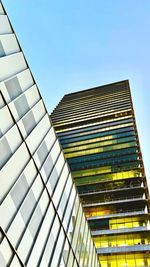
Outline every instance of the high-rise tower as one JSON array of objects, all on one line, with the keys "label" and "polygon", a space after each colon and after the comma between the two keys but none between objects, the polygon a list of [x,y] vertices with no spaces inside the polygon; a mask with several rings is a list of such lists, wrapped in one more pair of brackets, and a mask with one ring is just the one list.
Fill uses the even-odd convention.
[{"label": "high-rise tower", "polygon": [[148,203],[149,195],[137,131],[131,95],[128,80],[119,82],[66,95],[63,98],[55,109],[51,116],[56,131],[71,169],[73,177],[82,201],[85,213],[89,223],[102,267],[133,267],[150,266],[150,246],[149,207]]},{"label": "high-rise tower", "polygon": [[0,244],[0,267],[66,267],[99,267],[99,262],[87,222],[69,169],[53,127],[39,91],[17,39],[4,8],[0,1],[0,109],[0,185]]}]

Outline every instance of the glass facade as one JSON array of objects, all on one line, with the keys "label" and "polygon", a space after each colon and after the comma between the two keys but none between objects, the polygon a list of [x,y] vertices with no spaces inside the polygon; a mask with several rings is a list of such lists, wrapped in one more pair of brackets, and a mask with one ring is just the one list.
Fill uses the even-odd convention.
[{"label": "glass facade", "polygon": [[54,110],[51,116],[54,126],[68,162],[83,205],[86,217],[87,217],[99,258],[102,267],[135,267],[150,266],[150,219],[148,199],[149,195],[137,131],[131,95],[130,90],[129,81],[123,81],[66,95],[63,98]]},{"label": "glass facade", "polygon": [[0,225],[0,240],[1,244],[0,253],[0,266],[3,267],[9,266],[14,267],[24,266],[33,267],[100,267],[99,262],[89,227],[75,186],[61,147],[50,120],[41,96],[22,51],[19,45],[7,15],[1,3],[0,4],[0,103],[1,108],[0,113],[0,163],[1,173],[0,200],[1,204]]}]

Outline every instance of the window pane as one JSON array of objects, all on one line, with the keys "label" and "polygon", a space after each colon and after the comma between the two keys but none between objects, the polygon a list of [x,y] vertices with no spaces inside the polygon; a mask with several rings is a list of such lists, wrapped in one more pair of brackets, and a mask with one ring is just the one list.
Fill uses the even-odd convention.
[{"label": "window pane", "polygon": [[9,95],[12,101],[14,99],[19,95],[20,95],[22,91],[21,88],[20,84],[17,77],[15,77],[5,82],[5,85],[7,89]]}]

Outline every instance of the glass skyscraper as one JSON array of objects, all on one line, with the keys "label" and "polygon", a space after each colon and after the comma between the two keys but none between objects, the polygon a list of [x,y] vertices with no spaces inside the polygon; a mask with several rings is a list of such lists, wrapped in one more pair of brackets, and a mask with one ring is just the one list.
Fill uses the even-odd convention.
[{"label": "glass skyscraper", "polygon": [[99,263],[95,248],[79,197],[61,147],[50,120],[41,96],[31,72],[16,37],[4,8],[0,1],[0,108],[0,188],[0,201],[1,205],[0,210],[0,266],[4,267],[8,266],[13,267],[84,267],[99,267]]},{"label": "glass skyscraper", "polygon": [[137,131],[129,83],[126,79],[123,81],[65,95],[53,112],[51,116],[54,126],[68,162],[86,214],[100,261],[102,267],[135,267],[150,266],[150,243],[149,206],[148,202],[149,196],[147,184]]}]

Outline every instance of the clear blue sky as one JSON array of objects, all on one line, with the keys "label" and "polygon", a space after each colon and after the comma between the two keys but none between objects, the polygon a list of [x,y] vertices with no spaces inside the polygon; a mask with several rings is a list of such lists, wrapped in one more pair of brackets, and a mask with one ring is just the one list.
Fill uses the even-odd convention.
[{"label": "clear blue sky", "polygon": [[2,0],[9,15],[11,20],[34,76],[37,82],[49,112],[53,109],[65,93],[73,92],[78,90],[126,79],[129,79],[131,87],[137,122],[140,139],[147,174],[150,182],[150,0],[78,0],[74,1],[64,0],[17,0],[13,1],[7,0]]}]

